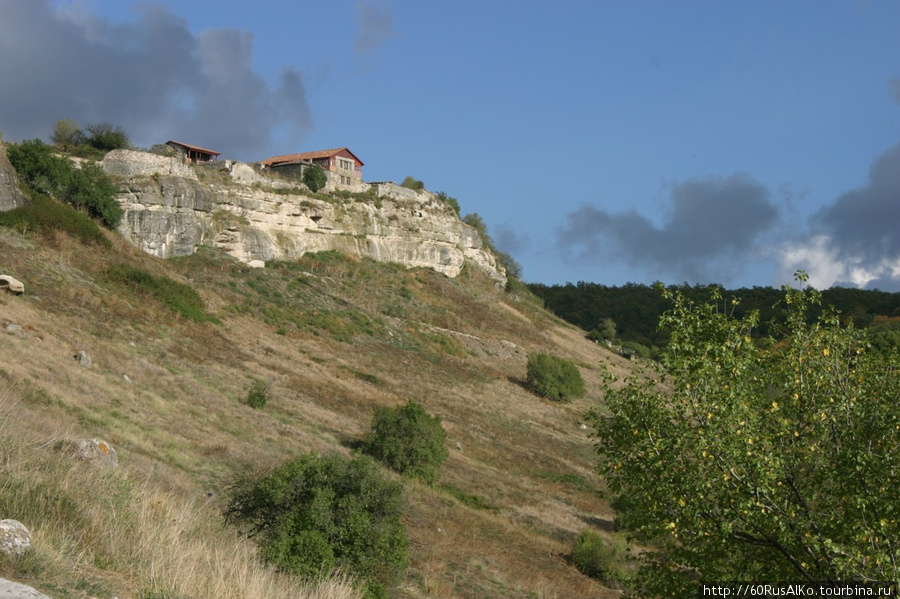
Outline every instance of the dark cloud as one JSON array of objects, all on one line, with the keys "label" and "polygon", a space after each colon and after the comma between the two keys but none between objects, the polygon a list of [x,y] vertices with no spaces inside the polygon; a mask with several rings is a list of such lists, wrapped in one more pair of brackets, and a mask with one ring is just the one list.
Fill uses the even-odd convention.
[{"label": "dark cloud", "polygon": [[827,287],[839,281],[865,287],[893,290],[900,290],[900,189],[900,144],[883,153],[871,166],[868,181],[865,186],[843,193],[831,204],[823,208],[810,219],[808,236],[801,240],[786,244],[781,258],[783,272],[801,268],[808,271],[814,287]]},{"label": "dark cloud", "polygon": [[501,225],[496,228],[496,233],[492,234],[497,248],[502,251],[515,256],[527,251],[531,244],[530,238],[526,235],[517,231],[506,225]]},{"label": "dark cloud", "polygon": [[770,200],[768,190],[745,173],[737,173],[730,176],[689,180],[674,186],[670,192],[670,211],[662,226],[658,227],[646,217],[634,211],[611,213],[595,206],[584,206],[567,216],[567,225],[558,232],[558,245],[570,258],[578,260],[617,260],[668,280],[681,279],[693,282],[727,281],[739,273],[748,256],[756,253],[759,237],[775,225],[778,219],[778,212]]},{"label": "dark cloud", "polygon": [[386,6],[378,6],[367,0],[362,0],[356,4],[356,16],[358,31],[354,46],[355,52],[359,55],[367,54],[373,51],[394,34],[393,27],[393,14],[390,8]]},{"label": "dark cloud", "polygon": [[301,73],[287,66],[277,84],[271,85],[251,68],[253,35],[238,30],[207,30],[195,36],[185,21],[157,3],[141,3],[137,22],[117,26],[90,13],[53,9],[47,0],[4,0],[0,12],[0,81],[4,81],[0,99],[0,126],[7,139],[48,138],[56,121],[67,117],[82,125],[104,121],[124,128],[136,145],[147,146],[173,139],[210,147],[234,158],[259,159],[269,152],[273,133],[278,128],[296,140],[310,128],[310,118]]}]

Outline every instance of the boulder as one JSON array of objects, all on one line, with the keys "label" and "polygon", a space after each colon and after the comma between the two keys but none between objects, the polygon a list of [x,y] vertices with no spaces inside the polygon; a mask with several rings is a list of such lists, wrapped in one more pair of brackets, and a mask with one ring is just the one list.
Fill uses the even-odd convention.
[{"label": "boulder", "polygon": [[[10,556],[21,556],[31,549],[30,534],[26,527],[19,521],[11,519],[0,520],[0,553]],[[1,593],[0,597],[5,597]]]},{"label": "boulder", "polygon": [[51,599],[47,596],[39,592],[32,587],[0,578],[0,598],[7,599]]},{"label": "boulder", "polygon": [[73,443],[73,455],[78,459],[92,461],[112,467],[118,467],[117,453],[113,447],[105,441],[96,438],[87,440],[80,440]]},{"label": "boulder", "polygon": [[85,351],[81,350],[74,355],[74,359],[82,366],[86,368],[92,368],[92,361],[89,355]]},{"label": "boulder", "polygon": [[0,289],[4,289],[8,292],[18,295],[24,293],[24,284],[16,279],[9,275],[0,275]]}]

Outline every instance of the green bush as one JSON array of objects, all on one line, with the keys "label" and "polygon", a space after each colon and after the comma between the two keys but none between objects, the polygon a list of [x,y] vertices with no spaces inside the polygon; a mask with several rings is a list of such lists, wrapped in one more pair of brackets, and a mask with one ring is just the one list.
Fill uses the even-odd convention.
[{"label": "green bush", "polygon": [[115,149],[126,149],[130,147],[130,142],[127,134],[119,127],[115,127],[108,123],[89,124],[86,128],[89,134],[86,140],[87,144],[92,147],[105,153]]},{"label": "green bush", "polygon": [[407,176],[400,185],[402,187],[418,191],[423,190],[425,187],[424,182],[416,179],[411,176]]},{"label": "green bush", "polygon": [[584,529],[580,534],[575,542],[571,558],[578,570],[587,576],[600,580],[608,584],[613,583],[620,584],[624,582],[625,572],[623,567],[624,557],[624,549],[621,544],[615,541],[607,542],[597,533],[589,529]]},{"label": "green bush", "polygon": [[10,145],[7,150],[7,155],[22,182],[38,193],[50,196],[84,211],[92,217],[100,220],[106,228],[114,229],[120,224],[124,211],[116,200],[117,187],[97,164],[85,163],[79,168],[69,159],[53,154],[52,147],[37,139]]},{"label": "green bush", "polygon": [[371,432],[364,438],[362,450],[402,474],[419,478],[431,485],[438,479],[441,466],[448,455],[448,451],[444,445],[446,434],[442,426],[440,417],[429,415],[421,405],[411,401],[403,406],[395,408],[379,407],[375,412]]},{"label": "green bush", "polygon": [[327,177],[321,166],[315,164],[308,167],[303,170],[302,180],[305,185],[314,193],[323,188],[327,182]]},{"label": "green bush", "polygon": [[584,381],[577,367],[570,360],[542,353],[528,355],[527,365],[526,384],[533,392],[542,397],[557,401],[569,401],[574,398],[583,397],[586,392]]},{"label": "green bush", "polygon": [[620,353],[623,357],[632,358],[635,356],[645,359],[649,359],[653,357],[653,353],[651,349],[641,343],[633,341],[623,341],[620,345]]},{"label": "green bush", "polygon": [[587,339],[598,342],[611,341],[615,339],[616,335],[616,323],[610,318],[603,318],[600,322],[597,327],[592,330],[587,334]]},{"label": "green bush", "polygon": [[255,381],[251,386],[247,393],[244,403],[254,409],[261,409],[266,405],[270,386],[262,381]]},{"label": "green bush", "polygon": [[435,194],[438,199],[451,206],[457,216],[460,216],[461,210],[458,200],[454,197],[449,196],[445,191],[439,191]]},{"label": "green bush", "polygon": [[104,247],[111,247],[111,242],[104,235],[95,221],[82,212],[51,198],[41,194],[33,193],[30,205],[19,207],[6,212],[0,212],[0,226],[14,227],[24,231],[33,230],[46,234],[55,231],[64,231],[85,244],[94,244]]},{"label": "green bush", "polygon": [[205,311],[203,300],[196,291],[189,285],[175,281],[164,276],[156,276],[146,271],[123,264],[111,266],[106,271],[106,276],[110,281],[130,288],[136,293],[149,295],[162,303],[169,309],[195,322],[220,322],[216,318]]},{"label": "green bush", "polygon": [[396,583],[408,564],[409,541],[401,519],[402,485],[388,479],[371,459],[365,456],[349,459],[339,455],[319,456],[308,454],[289,461],[265,476],[238,481],[232,488],[225,514],[227,521],[236,521],[249,527],[248,532],[259,540],[264,558],[280,569],[310,579],[333,568],[340,568],[369,582],[369,594],[377,594]]}]

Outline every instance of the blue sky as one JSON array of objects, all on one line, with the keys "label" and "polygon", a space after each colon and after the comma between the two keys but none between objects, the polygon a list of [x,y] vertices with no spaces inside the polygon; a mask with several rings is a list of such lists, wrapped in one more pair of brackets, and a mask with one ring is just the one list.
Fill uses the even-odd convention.
[{"label": "blue sky", "polygon": [[0,128],[6,141],[49,136],[56,121],[68,117],[83,125],[104,120],[123,127],[136,145],[145,147],[172,138],[216,149],[225,157],[252,161],[278,154],[347,146],[364,161],[366,181],[401,180],[409,174],[459,199],[463,212],[479,212],[499,246],[521,263],[525,280],[550,284],[581,280],[616,285],[627,282],[722,283],[729,287],[785,284],[797,268],[809,270],[814,286],[855,285],[900,291],[900,2],[893,0],[731,1],[329,0],[189,0],[173,2],[110,0],[0,0]]}]

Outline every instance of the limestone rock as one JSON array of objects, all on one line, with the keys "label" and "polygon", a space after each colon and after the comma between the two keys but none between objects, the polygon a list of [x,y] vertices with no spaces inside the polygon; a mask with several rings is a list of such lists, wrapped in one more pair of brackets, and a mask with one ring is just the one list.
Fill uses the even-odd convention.
[{"label": "limestone rock", "polygon": [[17,175],[15,170],[10,163],[6,155],[5,149],[0,146],[0,211],[6,211],[14,209],[18,207],[28,205],[28,201],[23,195],[19,189]]},{"label": "limestone rock", "polygon": [[88,440],[80,440],[73,443],[73,455],[78,459],[92,461],[112,467],[117,467],[118,463],[117,454],[114,448],[106,442],[97,438]]},{"label": "limestone rock", "polygon": [[506,283],[506,274],[474,228],[462,222],[452,208],[428,191],[417,192],[389,183],[363,184],[370,191],[369,201],[336,197],[326,200],[311,196],[300,182],[271,176],[246,164],[228,161],[215,173],[181,165],[192,174],[184,175],[182,169],[170,168],[162,163],[170,158],[134,151],[111,151],[102,164],[109,173],[124,177],[117,199],[126,212],[119,230],[123,237],[146,252],[162,258],[191,255],[201,244],[216,247],[241,261],[256,266],[260,262],[297,259],[306,253],[332,250],[377,260],[397,262],[409,267],[428,267],[455,278],[467,263],[482,270],[499,283]]},{"label": "limestone rock", "polygon": [[88,368],[92,368],[92,361],[90,356],[84,350],[80,350],[74,355],[74,359],[83,367]]},{"label": "limestone rock", "polygon": [[10,293],[18,295],[24,293],[24,284],[16,279],[9,275],[0,275],[0,289],[4,289]]},{"label": "limestone rock", "polygon": [[1,578],[0,579],[0,598],[5,599],[51,599],[47,596],[39,592],[32,587],[22,584],[17,583]]},{"label": "limestone rock", "polygon": [[21,556],[31,549],[30,534],[26,527],[19,521],[11,519],[4,519],[0,521],[0,553],[10,556]]}]

